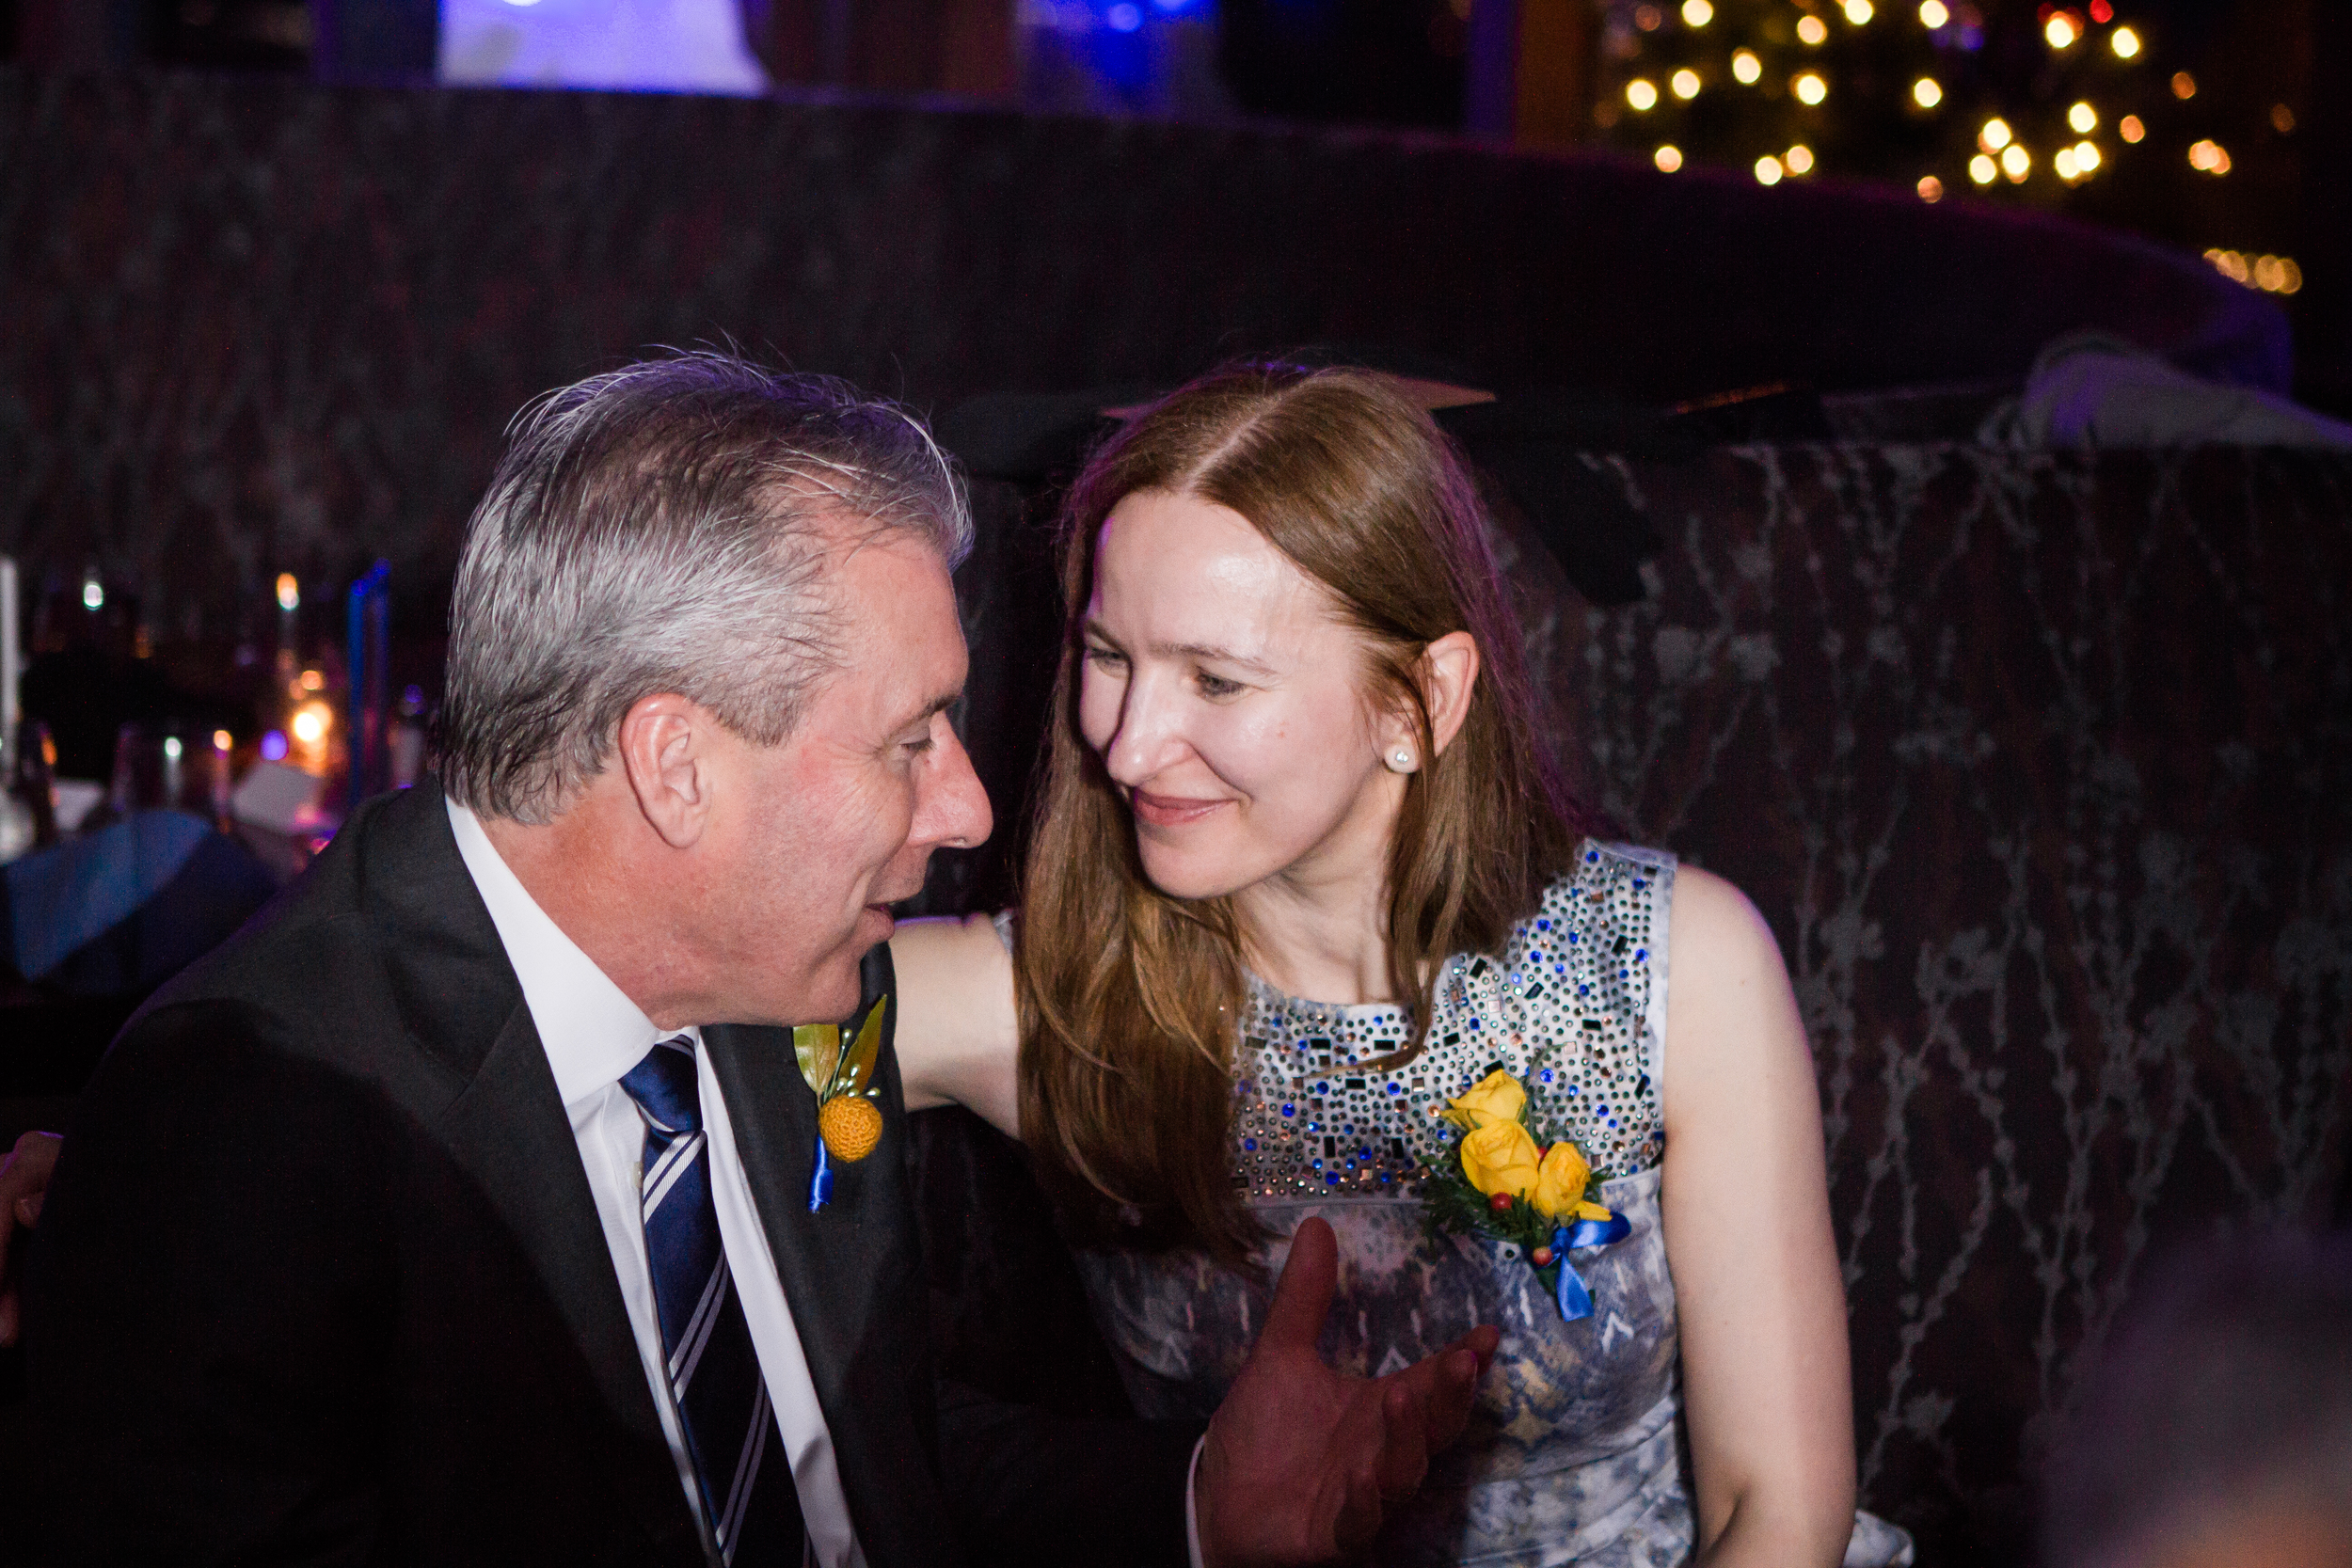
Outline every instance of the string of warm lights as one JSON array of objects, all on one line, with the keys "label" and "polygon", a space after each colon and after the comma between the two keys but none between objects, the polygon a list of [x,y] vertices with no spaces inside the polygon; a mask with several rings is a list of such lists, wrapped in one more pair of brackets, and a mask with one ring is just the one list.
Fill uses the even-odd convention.
[{"label": "string of warm lights", "polygon": [[[1603,85],[1593,118],[1606,140],[1641,147],[1667,175],[1699,161],[1746,168],[1765,187],[1835,168],[1883,174],[1911,150],[1918,198],[1933,204],[1955,189],[2047,204],[2136,159],[2176,157],[2203,178],[2225,179],[2235,166],[2225,125],[2207,116],[2192,73],[2155,74],[2148,67],[2157,53],[2142,23],[2120,15],[2116,0],[1594,0],[1601,8]],[[2216,248],[2205,254],[2217,270],[2249,287],[2289,295],[2301,286],[2292,259]],[[2294,114],[2283,103],[2271,109],[2271,126],[2282,136],[2294,130]]]},{"label": "string of warm lights", "polygon": [[2269,293],[2291,295],[2300,291],[2303,283],[2301,268],[2292,258],[2266,254],[2259,255],[2229,249],[2207,249],[2203,258],[2224,276],[2239,283]]}]

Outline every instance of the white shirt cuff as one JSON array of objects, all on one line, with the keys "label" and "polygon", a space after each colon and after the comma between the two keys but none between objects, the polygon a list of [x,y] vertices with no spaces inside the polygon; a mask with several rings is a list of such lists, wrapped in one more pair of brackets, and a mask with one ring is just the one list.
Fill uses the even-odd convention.
[{"label": "white shirt cuff", "polygon": [[1205,1568],[1200,1541],[1197,1513],[1196,1489],[1199,1465],[1205,1445],[1205,1434],[1196,1444],[1188,1468],[1185,1504],[1188,1562],[1191,1568]]}]

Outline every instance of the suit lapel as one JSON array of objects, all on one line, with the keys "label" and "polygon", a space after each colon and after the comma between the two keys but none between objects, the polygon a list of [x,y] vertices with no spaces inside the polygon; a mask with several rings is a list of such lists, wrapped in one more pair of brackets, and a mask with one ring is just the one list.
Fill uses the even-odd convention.
[{"label": "suit lapel", "polygon": [[[962,1557],[937,1477],[936,1387],[930,1363],[925,1279],[915,1236],[903,1103],[893,1044],[895,1003],[885,1027],[878,1075],[885,1129],[876,1150],[854,1165],[836,1164],[833,1200],[812,1214],[806,1198],[817,1135],[817,1101],[799,1071],[787,1030],[737,1025],[707,1026],[702,1031],[727,1103],[738,1146],[834,1445],[854,1528],[871,1565],[952,1564]],[[867,961],[867,997],[889,995],[887,948]]]},{"label": "suit lapel", "polygon": [[527,1007],[517,1005],[466,1091],[453,1103],[441,1126],[450,1149],[501,1214],[568,1324],[604,1407],[621,1433],[606,1478],[672,1560],[700,1563],[704,1557],[701,1540],[687,1507],[649,1387],[576,1142]]},{"label": "suit lapel", "polygon": [[606,1478],[670,1561],[701,1564],[706,1559],[652,1397],[593,1195],[544,1048],[491,920],[458,854],[437,789],[420,788],[383,805],[367,836],[370,893],[391,925],[390,953],[410,1036],[466,1085],[437,1118],[443,1145],[499,1214],[564,1320],[618,1439],[607,1448]]}]

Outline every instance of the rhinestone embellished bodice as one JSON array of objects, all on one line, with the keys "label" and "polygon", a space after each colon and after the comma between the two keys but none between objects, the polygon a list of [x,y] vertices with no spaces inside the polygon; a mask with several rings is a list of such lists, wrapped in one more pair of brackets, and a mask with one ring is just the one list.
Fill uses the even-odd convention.
[{"label": "rhinestone embellished bodice", "polygon": [[1338,1006],[1292,999],[1253,977],[1243,1036],[1232,1144],[1236,1178],[1251,1197],[1403,1196],[1422,1169],[1441,1158],[1452,1132],[1440,1115],[1448,1100],[1500,1066],[1527,1085],[1536,1123],[1566,1131],[1603,1176],[1632,1174],[1657,1165],[1663,1150],[1659,1098],[1665,983],[1664,913],[1673,873],[1672,858],[1634,847],[1586,845],[1574,873],[1550,886],[1534,915],[1518,926],[1500,957],[1456,956],[1447,962],[1435,991],[1435,1019],[1425,1049],[1400,1067],[1383,1070],[1376,1059],[1404,1049],[1409,1033],[1406,1012],[1394,1005]]}]

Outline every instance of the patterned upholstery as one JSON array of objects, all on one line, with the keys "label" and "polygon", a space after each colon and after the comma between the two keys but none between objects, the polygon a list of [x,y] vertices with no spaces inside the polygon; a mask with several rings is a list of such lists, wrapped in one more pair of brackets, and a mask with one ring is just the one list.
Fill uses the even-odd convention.
[{"label": "patterned upholstery", "polygon": [[2352,461],[2220,449],[2156,456],[2003,453],[1956,447],[1725,450],[1697,467],[1626,469],[1667,541],[1648,602],[1602,615],[1565,603],[1543,633],[1549,681],[1592,760],[1598,799],[1643,833],[1744,886],[1770,920],[1790,963],[1818,1057],[1850,1296],[1864,1497],[1919,1533],[1924,1553],[2009,1545],[2025,1508],[2019,1466],[2145,1255],[2221,1217],[2327,1217],[2342,1182],[2352,1094]]}]

